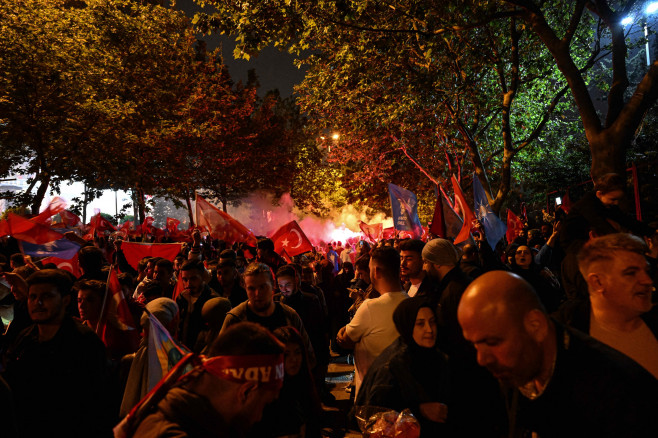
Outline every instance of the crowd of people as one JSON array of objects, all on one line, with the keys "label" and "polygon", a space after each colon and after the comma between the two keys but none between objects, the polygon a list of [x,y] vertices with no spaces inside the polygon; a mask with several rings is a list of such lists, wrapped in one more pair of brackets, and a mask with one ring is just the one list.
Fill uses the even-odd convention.
[{"label": "crowd of people", "polygon": [[[624,194],[624,182],[616,175],[604,175],[562,220],[521,230],[513,240],[490,248],[482,224],[473,224],[473,239],[458,248],[447,238],[389,240],[327,243],[289,261],[276,253],[271,239],[261,237],[254,249],[242,241],[231,245],[197,232],[174,260],[144,257],[135,269],[127,262],[120,239],[98,238],[85,244],[78,253],[81,277],[22,255],[11,238],[2,238],[0,265],[8,289],[0,303],[11,308],[12,317],[1,338],[0,416],[3,437],[189,436],[194,437],[322,437],[322,406],[334,401],[325,379],[332,354],[354,357],[353,416],[371,410],[409,410],[419,422],[421,437],[584,437],[645,437],[658,435],[658,314],[653,294],[657,274],[658,238],[655,224],[647,225],[626,215],[617,207]],[[108,323],[105,330],[117,330],[116,336],[100,336],[98,328],[105,308],[109,269],[115,269],[135,326],[141,326],[141,338]],[[153,347],[149,335],[154,318],[178,345],[158,383],[151,380]]]}]

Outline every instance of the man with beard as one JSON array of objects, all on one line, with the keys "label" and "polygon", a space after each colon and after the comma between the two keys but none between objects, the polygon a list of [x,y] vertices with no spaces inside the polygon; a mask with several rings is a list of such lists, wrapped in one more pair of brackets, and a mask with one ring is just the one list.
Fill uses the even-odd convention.
[{"label": "man with beard", "polygon": [[28,279],[27,307],[33,324],[22,331],[4,355],[5,370],[3,375],[13,392],[17,420],[21,437],[65,436],[72,437],[108,436],[113,419],[108,386],[108,369],[104,345],[94,332],[71,317],[67,312],[72,297],[71,293],[72,283],[70,276],[64,271],[53,269],[45,269],[32,274]]},{"label": "man with beard", "polygon": [[478,363],[486,368],[509,389],[508,398],[510,436],[520,436],[518,432],[534,432],[543,438],[560,437],[643,437],[655,435],[658,425],[656,414],[658,381],[634,361],[594,339],[574,330],[562,326],[548,317],[535,292],[529,284],[514,274],[502,271],[492,271],[479,277],[471,283],[464,293],[458,309],[458,316],[465,338],[476,347]]},{"label": "man with beard", "polygon": [[422,253],[425,243],[418,239],[408,239],[401,242],[399,246],[400,256],[400,271],[401,277],[407,281],[402,283],[405,285],[406,291],[409,296],[413,297],[417,294],[423,295],[428,294],[434,294],[437,283],[423,268],[423,262]]},{"label": "man with beard", "polygon": [[200,332],[204,327],[204,321],[202,315],[202,309],[205,302],[214,297],[218,297],[217,293],[210,288],[206,283],[209,276],[202,262],[195,260],[188,260],[181,268],[179,281],[182,282],[184,289],[176,300],[180,310],[180,330],[182,342],[189,348],[193,348]]},{"label": "man with beard", "polygon": [[245,283],[248,300],[240,304],[227,313],[220,335],[229,327],[242,321],[248,321],[256,323],[272,331],[280,327],[291,326],[299,331],[303,339],[308,353],[311,366],[315,366],[315,355],[309,337],[299,316],[295,310],[285,304],[274,301],[274,280],[272,272],[269,266],[263,263],[254,262],[247,267],[243,275]]},{"label": "man with beard", "polygon": [[369,265],[370,278],[373,287],[381,293],[379,297],[366,300],[358,308],[353,319],[347,325],[340,329],[337,335],[337,341],[340,346],[347,349],[354,349],[355,365],[355,387],[357,396],[362,381],[372,363],[399,335],[393,321],[393,313],[398,304],[403,300],[408,298],[407,294],[403,291],[400,282],[400,261],[399,254],[393,247],[382,247],[374,250],[371,255]]}]

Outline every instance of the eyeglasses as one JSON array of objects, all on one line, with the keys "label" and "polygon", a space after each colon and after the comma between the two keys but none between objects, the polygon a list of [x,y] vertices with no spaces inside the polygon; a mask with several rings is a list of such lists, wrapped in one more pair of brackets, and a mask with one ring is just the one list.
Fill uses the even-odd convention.
[{"label": "eyeglasses", "polygon": [[517,250],[515,254],[519,255],[526,254],[528,255],[532,253],[528,250]]}]

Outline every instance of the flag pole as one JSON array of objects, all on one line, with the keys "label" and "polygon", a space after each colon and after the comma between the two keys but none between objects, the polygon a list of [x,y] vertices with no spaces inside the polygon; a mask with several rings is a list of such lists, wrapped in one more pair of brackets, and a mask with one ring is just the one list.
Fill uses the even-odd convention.
[{"label": "flag pole", "polygon": [[95,331],[98,335],[98,331],[100,327],[100,324],[104,316],[105,311],[106,307],[107,299],[109,291],[109,285],[111,273],[114,268],[114,265],[110,265],[110,269],[108,274],[103,302],[101,310],[100,315]]}]

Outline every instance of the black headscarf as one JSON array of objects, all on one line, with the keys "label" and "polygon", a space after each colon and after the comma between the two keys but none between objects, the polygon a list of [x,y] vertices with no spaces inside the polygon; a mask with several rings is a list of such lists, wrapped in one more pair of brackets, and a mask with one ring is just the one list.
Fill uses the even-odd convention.
[{"label": "black headscarf", "polygon": [[409,347],[414,349],[421,348],[413,339],[413,333],[418,312],[421,308],[426,307],[430,308],[436,318],[435,310],[426,298],[422,297],[413,297],[408,299],[402,300],[393,313],[393,321],[402,339],[407,345]]},{"label": "black headscarf", "polygon": [[436,319],[436,310],[425,297],[413,297],[401,301],[393,314],[393,320],[400,335],[400,339],[406,346],[403,359],[409,370],[409,373],[418,384],[419,391],[418,400],[445,400],[445,394],[447,394],[446,377],[448,371],[446,357],[436,346],[428,348],[419,346],[413,339],[413,333],[417,316],[420,309],[426,307],[431,309]]}]

